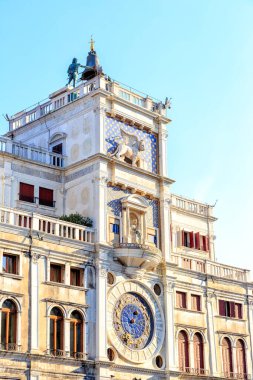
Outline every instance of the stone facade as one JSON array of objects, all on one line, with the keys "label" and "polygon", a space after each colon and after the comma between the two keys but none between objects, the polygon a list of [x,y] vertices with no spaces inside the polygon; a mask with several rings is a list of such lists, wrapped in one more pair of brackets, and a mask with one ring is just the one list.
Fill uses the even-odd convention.
[{"label": "stone facade", "polygon": [[[252,343],[253,339],[253,284],[249,279],[248,271],[215,262],[213,207],[172,194],[171,187],[174,181],[167,176],[167,125],[170,121],[166,116],[165,105],[126,89],[100,75],[75,88],[67,87],[53,93],[47,102],[31,110],[18,113],[10,119],[10,131],[0,139],[1,206],[0,211],[0,379],[51,380],[55,379],[118,380],[207,379],[251,379],[253,371]],[[76,212],[93,220],[93,227],[88,227],[60,220],[60,216]],[[144,149],[136,148],[138,141],[144,141]],[[113,155],[120,148],[125,155]],[[139,155],[137,164],[130,158]],[[121,130],[125,138],[119,143],[117,137],[121,138]]]}]

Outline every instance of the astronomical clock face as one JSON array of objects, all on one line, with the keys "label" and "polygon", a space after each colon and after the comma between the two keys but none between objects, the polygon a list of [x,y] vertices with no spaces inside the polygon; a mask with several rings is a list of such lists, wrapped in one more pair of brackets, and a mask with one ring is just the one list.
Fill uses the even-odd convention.
[{"label": "astronomical clock face", "polygon": [[108,319],[109,324],[108,337],[111,343],[121,355],[133,362],[143,362],[153,356],[160,348],[163,341],[164,333],[163,314],[154,296],[145,288],[141,285],[137,283],[128,281],[115,286],[110,292],[108,296]]}]

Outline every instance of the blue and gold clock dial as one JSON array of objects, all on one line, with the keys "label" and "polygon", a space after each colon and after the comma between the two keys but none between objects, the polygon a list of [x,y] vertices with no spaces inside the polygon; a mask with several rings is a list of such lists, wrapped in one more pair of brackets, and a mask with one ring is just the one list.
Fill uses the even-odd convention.
[{"label": "blue and gold clock dial", "polygon": [[124,344],[130,348],[135,349],[142,349],[148,345],[152,337],[154,328],[153,316],[149,306],[145,300],[141,296],[136,293],[130,293],[130,292],[123,295],[118,301],[115,306],[114,317],[114,326],[118,336]]}]

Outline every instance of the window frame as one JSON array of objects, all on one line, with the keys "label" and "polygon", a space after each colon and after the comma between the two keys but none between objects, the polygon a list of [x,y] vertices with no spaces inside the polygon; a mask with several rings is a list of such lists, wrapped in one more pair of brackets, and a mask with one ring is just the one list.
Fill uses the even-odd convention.
[{"label": "window frame", "polygon": [[243,304],[238,302],[231,301],[220,299],[218,301],[218,312],[219,316],[223,317],[236,319],[238,320],[242,320],[243,318]]},{"label": "window frame", "polygon": [[[60,263],[54,262],[50,262],[49,265],[49,281],[52,282],[60,284],[64,284],[65,282],[65,269],[66,271],[65,265]],[[52,275],[52,267],[58,267],[58,270],[60,267],[60,281],[56,281],[52,280],[53,276]]]},{"label": "window frame", "polygon": [[[19,263],[20,257],[19,255],[7,252],[3,252],[2,259],[2,273],[11,275],[11,274],[15,275],[19,275],[20,269]],[[4,258],[6,257],[15,259],[14,260],[14,268],[15,268],[14,272],[9,271],[5,271],[4,268]]]},{"label": "window frame", "polygon": [[[201,295],[193,293],[190,295],[191,299],[191,309],[192,311],[196,311],[198,312],[202,311]],[[194,309],[193,301],[195,297],[197,301],[196,302],[196,306]]]},{"label": "window frame", "polygon": [[[12,299],[8,298],[6,298],[3,303],[2,305],[1,312],[1,330],[3,330],[3,319],[5,314],[5,342],[3,342],[3,336],[1,332],[1,343],[2,347],[4,344],[4,350],[8,351],[9,350],[14,351],[12,350],[16,351],[16,347],[18,339],[18,309],[16,304]],[[14,323],[14,335],[13,342],[9,342],[10,323]],[[10,311],[12,310],[4,306],[5,301],[9,301],[14,305],[15,311]],[[10,314],[14,314],[14,322],[11,322],[10,318]],[[9,345],[13,345],[13,347],[9,347]]]},{"label": "window frame", "polygon": [[[27,202],[30,203],[34,204],[35,202],[35,185],[33,184],[28,183],[24,182],[19,182],[19,201]],[[24,189],[22,190],[20,189],[25,188],[25,187],[30,188],[31,192],[32,195],[28,195],[28,197],[25,193]]]},{"label": "window frame", "polygon": [[187,293],[182,291],[176,291],[176,306],[178,309],[187,310]]},{"label": "window frame", "polygon": [[[49,343],[50,353],[57,357],[57,351],[64,351],[64,316],[63,312],[59,306],[56,305],[51,308],[49,316]],[[57,322],[59,322],[60,320],[60,340],[59,338],[60,344],[60,348],[57,347]],[[61,314],[61,316],[51,315],[51,313],[54,308],[56,308],[60,310]],[[53,323],[53,348],[51,345],[51,320]]]},{"label": "window frame", "polygon": [[[83,344],[84,328],[84,320],[82,315],[79,310],[73,310],[70,315],[69,326],[70,324],[70,346],[69,344],[70,352],[70,356],[76,358],[78,354],[83,354],[83,350],[84,346]],[[73,313],[75,311],[79,313],[80,317],[80,319],[73,318],[71,317]],[[71,328],[73,328],[73,351],[70,349],[72,349],[71,344]],[[80,336],[78,333],[77,326],[80,325],[81,329],[81,331]],[[80,349],[79,351],[77,350],[78,344],[78,339],[80,344]]]},{"label": "window frame", "polygon": [[[84,272],[83,268],[74,267],[70,267],[70,285],[72,286],[81,287],[83,286],[83,282]],[[75,271],[79,273],[79,284],[77,285],[72,283],[72,277],[73,279],[72,272]]]},{"label": "window frame", "polygon": [[[55,207],[54,194],[54,190],[52,189],[47,188],[40,186],[39,187],[39,193],[38,202],[40,206],[53,207]],[[46,199],[45,194],[47,194],[50,199]],[[45,193],[43,196],[40,194],[44,192]],[[48,195],[49,193],[50,195],[50,196]]]}]

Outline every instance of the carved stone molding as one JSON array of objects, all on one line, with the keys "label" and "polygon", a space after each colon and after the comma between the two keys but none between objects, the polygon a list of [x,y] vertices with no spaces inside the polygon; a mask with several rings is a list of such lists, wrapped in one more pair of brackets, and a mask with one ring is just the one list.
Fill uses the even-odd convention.
[{"label": "carved stone molding", "polygon": [[102,176],[100,177],[95,177],[92,179],[92,183],[105,187],[106,187],[108,182],[108,178],[106,176]]},{"label": "carved stone molding", "polygon": [[38,263],[38,259],[39,260],[41,256],[42,255],[35,252],[33,252],[32,251],[31,256],[33,263]]}]

